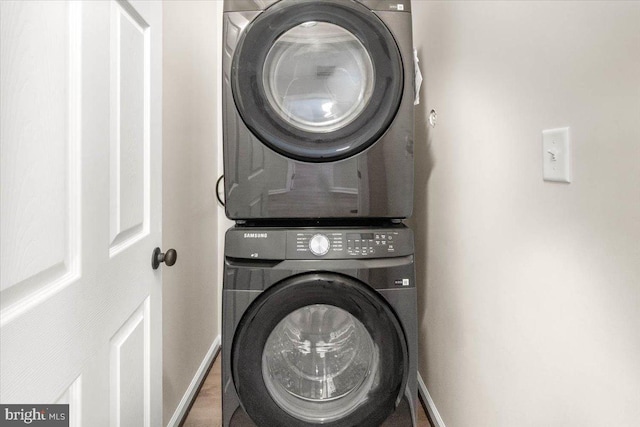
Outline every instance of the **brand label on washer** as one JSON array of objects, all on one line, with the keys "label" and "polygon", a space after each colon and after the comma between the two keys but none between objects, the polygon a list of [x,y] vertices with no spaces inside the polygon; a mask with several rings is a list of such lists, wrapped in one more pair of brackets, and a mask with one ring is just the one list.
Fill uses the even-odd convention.
[{"label": "brand label on washer", "polygon": [[264,239],[268,238],[268,237],[267,233],[251,232],[245,232],[243,236],[246,239]]},{"label": "brand label on washer", "polygon": [[404,11],[404,4],[400,3],[396,4],[391,4],[389,7],[391,10]]},{"label": "brand label on washer", "polygon": [[396,279],[393,283],[397,286],[401,286],[405,287],[410,286],[410,282],[408,278],[405,278],[401,279]]}]

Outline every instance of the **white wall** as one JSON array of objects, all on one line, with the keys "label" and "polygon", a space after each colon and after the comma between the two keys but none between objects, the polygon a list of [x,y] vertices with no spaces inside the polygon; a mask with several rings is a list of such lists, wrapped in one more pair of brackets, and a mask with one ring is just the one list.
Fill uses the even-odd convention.
[{"label": "white wall", "polygon": [[[447,427],[596,426],[637,426],[640,419],[640,2],[441,2],[413,1],[414,33],[426,80],[417,117],[416,160],[417,164],[416,209],[412,222],[416,230],[418,274],[422,286],[419,301],[421,337],[420,372]],[[541,130],[570,125],[573,145],[573,184],[546,183],[542,179]],[[431,107],[438,110],[437,128],[426,131],[425,118]]]},{"label": "white wall", "polygon": [[163,208],[163,249],[174,247],[178,252],[178,261],[175,266],[163,269],[163,349],[164,425],[169,421],[181,404],[188,404],[189,387],[202,371],[204,360],[219,332],[219,297],[218,238],[223,238],[218,232],[218,215],[224,215],[216,205],[215,193],[218,159],[218,99],[219,95],[218,72],[219,54],[218,33],[221,17],[216,2],[181,1],[164,3],[164,89]]}]

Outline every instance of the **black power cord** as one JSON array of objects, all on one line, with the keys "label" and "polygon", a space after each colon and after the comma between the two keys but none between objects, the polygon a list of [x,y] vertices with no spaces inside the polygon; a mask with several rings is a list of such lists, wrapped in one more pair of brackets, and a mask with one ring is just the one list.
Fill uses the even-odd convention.
[{"label": "black power cord", "polygon": [[215,189],[216,191],[216,197],[219,203],[223,206],[225,206],[225,202],[221,199],[219,189],[219,185],[222,181],[224,179],[224,175],[221,175],[218,179],[216,183]]}]

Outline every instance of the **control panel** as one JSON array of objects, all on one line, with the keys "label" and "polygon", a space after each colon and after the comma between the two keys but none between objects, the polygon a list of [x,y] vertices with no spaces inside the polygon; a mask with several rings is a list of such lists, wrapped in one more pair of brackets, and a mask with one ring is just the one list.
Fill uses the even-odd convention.
[{"label": "control panel", "polygon": [[287,259],[320,259],[379,258],[409,255],[413,253],[413,243],[411,230],[400,228],[396,229],[362,230],[357,229],[349,230],[287,230]]},{"label": "control panel", "polygon": [[398,232],[394,231],[380,231],[382,232],[356,233],[347,233],[347,251],[348,255],[365,255],[363,256],[388,253],[394,253],[395,251],[396,242],[398,239]]},{"label": "control panel", "polygon": [[229,230],[226,235],[225,242],[225,253],[227,257],[242,259],[267,260],[283,260],[287,259],[298,260],[336,259],[368,259],[398,257],[412,255],[414,251],[412,231],[406,227],[384,228],[322,228],[277,228],[237,227]]}]

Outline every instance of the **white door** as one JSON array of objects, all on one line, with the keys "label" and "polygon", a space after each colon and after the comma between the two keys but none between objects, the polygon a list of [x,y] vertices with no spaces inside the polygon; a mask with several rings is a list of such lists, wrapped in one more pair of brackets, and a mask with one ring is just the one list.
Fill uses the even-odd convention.
[{"label": "white door", "polygon": [[145,1],[0,1],[1,159],[1,308],[0,403],[40,404],[71,403],[71,426],[161,426],[161,269],[151,269],[151,251],[161,243],[161,3]]}]

